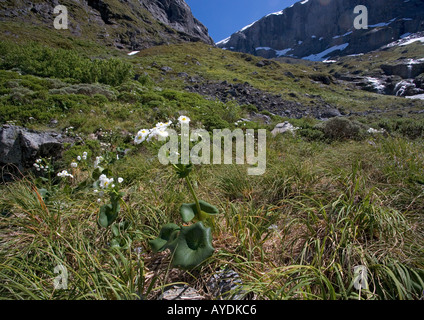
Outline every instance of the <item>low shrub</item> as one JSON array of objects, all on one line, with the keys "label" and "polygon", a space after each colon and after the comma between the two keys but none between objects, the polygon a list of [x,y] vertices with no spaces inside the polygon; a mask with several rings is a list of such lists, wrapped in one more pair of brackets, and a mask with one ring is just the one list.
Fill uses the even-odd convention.
[{"label": "low shrub", "polygon": [[3,58],[0,62],[0,68],[8,70],[17,69],[25,74],[63,79],[72,79],[84,83],[101,83],[116,86],[121,84],[132,77],[132,65],[120,59],[112,58],[106,60],[100,59],[92,59],[82,56],[75,51],[71,50],[49,48],[38,43],[30,43],[23,45],[18,45],[12,42],[1,41],[0,44],[0,50]]},{"label": "low shrub", "polygon": [[325,138],[331,141],[344,140],[348,139],[359,140],[363,139],[365,137],[366,127],[362,124],[356,121],[348,120],[350,119],[337,117],[329,120],[314,127],[321,130],[324,134]]}]

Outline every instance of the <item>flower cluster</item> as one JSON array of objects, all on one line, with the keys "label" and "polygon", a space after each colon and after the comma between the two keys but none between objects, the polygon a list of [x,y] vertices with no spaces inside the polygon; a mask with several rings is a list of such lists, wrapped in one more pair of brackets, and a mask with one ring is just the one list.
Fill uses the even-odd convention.
[{"label": "flower cluster", "polygon": [[69,171],[66,170],[64,170],[56,175],[59,177],[63,177],[61,178],[69,177],[73,178],[75,177],[71,174],[67,172]]},{"label": "flower cluster", "polygon": [[[98,186],[103,190],[110,188],[113,189],[115,188],[114,179],[115,178],[109,178],[104,174],[102,174],[99,178],[98,182]],[[95,188],[94,193],[98,194],[99,197],[103,197],[105,193],[106,192],[102,191],[98,192],[100,191],[96,189]],[[122,184],[124,180],[124,179],[120,177],[117,179],[119,184]],[[100,198],[96,201],[99,203],[101,202],[101,198]]]},{"label": "flower cluster", "polygon": [[384,129],[378,130],[373,128],[369,128],[367,132],[371,134],[385,133],[385,130]]},{"label": "flower cluster", "polygon": [[70,126],[72,127],[65,128],[65,134],[70,134],[72,131],[73,133],[74,127]]},{"label": "flower cluster", "polygon": [[85,160],[83,161],[87,160],[87,157],[88,153],[87,152],[83,152],[83,155],[82,156],[78,156],[77,159],[78,161]]},{"label": "flower cluster", "polygon": [[100,164],[104,159],[102,156],[98,156],[97,158],[96,156],[96,159],[94,163],[94,167],[95,169],[98,168]]},{"label": "flower cluster", "polygon": [[113,184],[114,180],[114,178],[109,178],[104,174],[102,174],[99,178],[99,182],[100,188],[105,189],[107,189],[110,185],[113,188],[116,186]]},{"label": "flower cluster", "polygon": [[[154,138],[158,138],[160,137],[165,138],[169,136],[169,134],[166,130],[172,125],[172,121],[169,121],[164,123],[162,122],[157,123],[155,127],[151,129],[143,129],[138,132],[135,137],[134,143],[136,144],[140,144],[145,141],[150,141]],[[186,116],[180,116],[178,120],[180,124],[187,124],[190,122],[190,118]]]},{"label": "flower cluster", "polygon": [[241,119],[237,121],[233,124],[236,126],[237,126],[242,123],[244,127],[245,125],[246,127],[246,121],[250,121],[245,119]]},{"label": "flower cluster", "polygon": [[36,170],[36,171],[40,172],[42,169],[44,172],[48,172],[49,167],[48,164],[44,163],[43,159],[37,159],[35,163],[33,165]]},{"label": "flower cluster", "polygon": [[[107,189],[110,185],[113,189],[115,187],[114,180],[114,178],[109,178],[104,174],[102,174],[99,178],[99,185],[101,189]],[[118,179],[118,183],[121,184],[123,183],[124,179],[120,177]]]}]

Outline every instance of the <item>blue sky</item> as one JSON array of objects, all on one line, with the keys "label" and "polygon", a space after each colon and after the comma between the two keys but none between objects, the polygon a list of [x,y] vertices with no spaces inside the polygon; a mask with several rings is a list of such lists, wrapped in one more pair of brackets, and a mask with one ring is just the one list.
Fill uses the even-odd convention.
[{"label": "blue sky", "polygon": [[210,36],[217,42],[226,38],[235,32],[270,13],[280,11],[300,0],[185,0],[187,4],[191,7],[194,16],[208,28]]}]

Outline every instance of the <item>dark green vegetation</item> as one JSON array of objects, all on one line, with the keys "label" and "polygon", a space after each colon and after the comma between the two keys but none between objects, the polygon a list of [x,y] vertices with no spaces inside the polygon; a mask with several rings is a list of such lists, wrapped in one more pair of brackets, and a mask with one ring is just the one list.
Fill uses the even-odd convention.
[{"label": "dark green vegetation", "polygon": [[[218,268],[228,267],[239,273],[247,291],[259,299],[421,299],[424,287],[423,217],[424,201],[424,159],[423,136],[424,122],[419,114],[408,112],[423,110],[423,102],[353,90],[349,91],[335,83],[325,84],[313,80],[330,74],[323,68],[274,62],[258,67],[259,58],[225,51],[198,43],[154,47],[129,57],[117,51],[110,55],[101,55],[89,45],[76,47],[51,46],[31,43],[18,45],[4,40],[1,44],[0,99],[0,123],[10,122],[38,129],[51,127],[70,134],[82,138],[67,147],[62,161],[51,164],[56,173],[64,169],[84,151],[88,152],[87,164],[73,170],[74,179],[64,181],[55,176],[41,176],[36,172],[27,172],[24,179],[0,186],[0,298],[7,299],[118,299],[155,298],[170,283],[186,282],[200,291],[204,290],[203,284]],[[133,138],[138,129],[151,127],[160,121],[175,120],[182,114],[191,117],[191,128],[236,128],[235,122],[250,115],[258,106],[217,101],[185,90],[185,86],[208,82],[250,83],[255,88],[281,95],[285,99],[311,106],[321,100],[347,112],[368,111],[377,108],[384,112],[321,122],[313,118],[289,119],[261,111],[271,117],[271,123],[245,122],[243,128],[263,128],[272,130],[276,124],[287,120],[300,129],[295,136],[289,134],[267,137],[267,172],[262,176],[248,176],[245,167],[240,165],[196,166],[192,173],[197,196],[220,209],[212,243],[216,253],[200,268],[188,272],[170,268],[168,254],[154,254],[147,243],[157,237],[163,225],[181,220],[179,209],[183,203],[192,203],[191,197],[170,168],[162,166],[157,159],[157,147],[144,144],[133,146]],[[90,165],[101,154],[112,176],[123,177],[123,202],[117,219],[110,229],[98,228],[98,195],[93,192]],[[53,290],[54,267],[64,265],[69,273],[68,290]],[[365,266],[368,271],[369,290],[356,291],[354,270],[355,266]],[[385,135],[372,135],[366,132],[370,127],[387,130]]]}]

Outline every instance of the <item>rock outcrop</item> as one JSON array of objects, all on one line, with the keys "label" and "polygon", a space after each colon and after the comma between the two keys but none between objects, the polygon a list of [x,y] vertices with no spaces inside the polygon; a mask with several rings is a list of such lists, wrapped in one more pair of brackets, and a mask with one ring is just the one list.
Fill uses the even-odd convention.
[{"label": "rock outcrop", "polygon": [[[32,165],[38,157],[49,157],[56,158],[60,156],[63,149],[63,142],[70,142],[69,138],[67,138],[55,132],[46,132],[36,131],[12,125],[3,125],[0,129],[0,166],[10,165],[18,170],[22,170],[31,167]],[[7,180],[8,178],[7,173],[2,171],[2,178]]]},{"label": "rock outcrop", "polygon": [[[359,2],[355,0],[303,0],[279,12],[270,14],[237,32],[226,39],[217,43],[219,47],[234,51],[244,52],[269,58],[281,56],[288,56],[310,60],[318,61],[337,56],[365,53],[377,49],[406,35],[424,30],[424,0],[418,0],[364,0]],[[365,6],[368,10],[368,29],[357,30],[354,26],[355,18],[359,15],[354,13],[354,8],[359,4]]]},{"label": "rock outcrop", "polygon": [[424,94],[424,58],[422,59],[400,59],[380,66],[382,73],[371,76],[361,76],[347,73],[341,74],[336,72],[334,75],[337,79],[355,84],[358,87],[364,90],[382,94],[400,96],[411,96]]},{"label": "rock outcrop", "polygon": [[424,59],[414,60],[409,59],[407,60],[398,61],[393,64],[385,64],[381,65],[381,69],[383,70],[386,75],[395,75],[399,76],[404,79],[409,79],[414,78],[424,72]]},{"label": "rock outcrop", "polygon": [[313,101],[313,106],[303,104],[294,100],[292,95],[273,94],[263,91],[252,86],[248,83],[231,83],[225,81],[221,82],[205,82],[192,85],[185,87],[187,91],[198,93],[211,99],[217,99],[223,102],[234,101],[241,105],[254,105],[260,111],[267,111],[273,114],[293,118],[300,118],[308,116],[320,119],[328,119],[333,117],[342,116],[341,112],[334,106],[327,104],[320,96],[310,95],[304,95]]},{"label": "rock outcrop", "polygon": [[159,21],[171,27],[176,30],[190,35],[197,38],[206,43],[213,44],[213,42],[208,33],[208,29],[193,16],[190,8],[184,0],[147,0],[142,2],[143,4],[153,16]]}]

